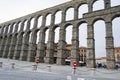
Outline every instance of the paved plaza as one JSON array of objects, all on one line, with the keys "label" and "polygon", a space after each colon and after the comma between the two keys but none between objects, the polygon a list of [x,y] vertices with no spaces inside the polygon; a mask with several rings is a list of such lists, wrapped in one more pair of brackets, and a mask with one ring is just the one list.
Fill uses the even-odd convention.
[{"label": "paved plaza", "polygon": [[97,69],[82,67],[77,67],[76,72],[75,70],[75,74],[73,68],[73,67],[66,65],[67,66],[63,66],[59,65],[61,66],[55,64],[53,65],[41,63],[39,65],[38,63],[37,70],[35,70],[36,68],[34,66],[35,63],[31,62],[19,61],[15,60],[3,59],[0,58],[0,63],[2,62],[2,66],[0,65],[0,80],[120,80],[120,72],[119,68],[118,70],[109,70],[101,68]]}]

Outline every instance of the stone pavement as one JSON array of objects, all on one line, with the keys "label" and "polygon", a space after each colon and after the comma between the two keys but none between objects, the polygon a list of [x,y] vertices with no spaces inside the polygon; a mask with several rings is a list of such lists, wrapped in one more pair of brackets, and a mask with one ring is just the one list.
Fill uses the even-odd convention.
[{"label": "stone pavement", "polygon": [[[46,64],[42,63],[38,64],[36,68],[35,68],[34,64],[36,63],[30,62],[20,61],[4,59],[0,59],[0,62],[2,62],[2,66],[0,66],[0,80],[120,80],[120,69],[116,70],[109,70],[102,68],[95,68],[97,69],[91,68],[81,67],[77,67],[75,73],[73,67],[69,66],[64,66],[53,64],[55,65]],[[36,69],[38,70],[35,70]]]}]

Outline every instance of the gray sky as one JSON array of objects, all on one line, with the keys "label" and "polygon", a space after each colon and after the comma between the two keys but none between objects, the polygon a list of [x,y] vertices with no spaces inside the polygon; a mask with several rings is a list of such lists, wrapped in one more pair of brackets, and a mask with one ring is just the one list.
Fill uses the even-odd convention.
[{"label": "gray sky", "polygon": [[[33,13],[40,10],[50,7],[60,4],[65,3],[63,2],[71,1],[69,0],[0,0],[0,23],[20,17],[28,14]],[[95,28],[95,38],[96,44],[95,42],[96,46],[96,54],[97,58],[99,56],[105,56],[105,26],[104,21],[98,21],[94,24]],[[119,36],[120,28],[118,27],[120,24],[120,18],[115,18],[117,19],[113,20],[114,34],[115,46],[120,46],[120,34]],[[80,46],[87,46],[86,41],[87,36],[86,33],[87,33],[86,30],[87,24],[82,24],[79,29],[81,30],[80,37],[81,38],[80,41]],[[103,0],[98,0],[101,2],[96,2],[96,5],[92,6],[95,8],[92,10],[97,10],[102,9],[104,8],[103,3],[102,5]],[[71,35],[69,34],[73,34],[68,31],[72,31],[70,29],[70,27],[67,32],[67,35],[70,35],[68,36],[66,36],[66,41],[69,43],[71,43]],[[111,6],[115,6],[120,5],[120,0],[111,0]],[[85,7],[84,5],[83,8],[81,8],[83,12],[86,12],[87,11],[87,7],[85,10],[84,6]],[[79,17],[83,16],[80,13]],[[59,31],[57,30],[56,30],[57,32]],[[57,41],[59,40],[57,39],[56,39]],[[68,17],[69,19],[69,16]]]},{"label": "gray sky", "polygon": [[50,7],[55,6],[53,5],[57,5],[68,1],[70,0],[0,0],[0,23],[6,21],[13,19],[17,17],[23,16],[37,11]]}]

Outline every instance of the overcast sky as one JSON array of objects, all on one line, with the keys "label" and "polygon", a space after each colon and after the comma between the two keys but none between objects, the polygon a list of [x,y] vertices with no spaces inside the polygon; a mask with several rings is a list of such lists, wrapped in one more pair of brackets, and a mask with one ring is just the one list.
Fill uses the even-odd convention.
[{"label": "overcast sky", "polygon": [[57,5],[68,1],[70,0],[0,0],[0,23],[6,21],[13,19],[17,17],[23,16],[37,11],[50,7],[55,6],[53,5]]},{"label": "overcast sky", "polygon": [[[63,2],[71,1],[69,0],[0,0],[0,23],[10,20],[23,16],[28,14],[33,13],[40,10],[50,7],[60,4],[65,3]],[[96,28],[95,26],[95,33],[96,49],[96,53],[100,53],[95,55],[97,56],[105,56],[105,31],[104,33],[105,29],[105,26],[104,21],[99,21],[97,22],[93,25],[98,27]],[[120,33],[120,28],[116,27],[120,25],[120,18],[116,18],[113,22],[113,26],[115,27],[114,29],[115,42],[115,46],[120,46],[120,38],[119,31]],[[85,29],[82,28],[80,32],[81,32],[81,36],[79,37],[83,37],[80,40],[80,45],[83,46],[87,46],[86,41],[87,35],[85,33],[87,28],[85,28],[87,25],[88,24],[82,24],[82,26]],[[103,0],[98,0],[102,2],[96,2],[96,4],[94,8],[94,10],[96,10],[100,8],[100,7],[103,8],[102,1]],[[115,6],[120,5],[120,0],[111,0],[112,3],[111,6]],[[70,33],[66,33],[70,35],[68,36],[67,37],[67,42],[70,43],[71,41],[70,36],[71,38]],[[84,7],[83,10],[86,10]]]}]

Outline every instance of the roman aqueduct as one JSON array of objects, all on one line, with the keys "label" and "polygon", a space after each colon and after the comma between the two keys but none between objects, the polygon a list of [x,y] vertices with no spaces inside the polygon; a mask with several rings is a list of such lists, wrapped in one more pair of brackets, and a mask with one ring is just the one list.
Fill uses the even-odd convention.
[{"label": "roman aqueduct", "polygon": [[[43,62],[51,64],[53,63],[53,57],[54,51],[55,29],[59,27],[60,28],[59,33],[58,49],[57,58],[56,64],[60,65],[64,65],[65,63],[64,51],[66,46],[66,40],[65,42],[66,36],[66,28],[70,25],[72,25],[72,39],[71,58],[71,62],[76,61],[78,62],[79,58],[78,60],[79,53],[78,55],[79,49],[79,33],[78,29],[80,24],[86,23],[87,25],[87,52],[86,56],[87,62],[86,61],[87,67],[94,68],[95,66],[95,50],[94,29],[93,24],[98,20],[104,20],[105,22],[106,38],[105,36],[106,42],[106,48],[107,64],[107,68],[110,69],[114,69],[115,67],[115,63],[114,56],[113,51],[114,53],[114,42],[112,30],[112,20],[115,18],[120,16],[120,6],[117,6],[111,7],[111,0],[103,0],[104,2],[104,9],[99,10],[97,11],[93,11],[93,4],[98,0],[73,0],[56,6],[39,11],[16,19],[5,22],[0,24],[0,57],[26,61],[34,61],[35,59],[35,57],[39,57],[41,63],[42,62]],[[88,7],[88,12],[84,14],[82,18],[78,18],[79,8],[80,6],[84,5],[85,3]],[[73,8],[74,12],[73,19],[71,20],[66,20],[66,13],[69,8]],[[47,48],[46,55],[44,55],[45,51],[45,36],[46,30],[49,30],[49,35],[47,43]],[[55,25],[56,15],[59,11],[61,14],[61,22],[56,24]],[[51,16],[50,25],[46,25],[46,21],[47,17],[50,13]],[[36,45],[37,35],[38,31],[39,33],[39,40],[37,46],[37,53],[35,54]],[[37,25],[39,24],[39,18],[41,18],[41,25]],[[31,28],[31,24],[32,20],[34,24],[32,25],[33,27]],[[25,28],[26,25],[26,30]]]}]

